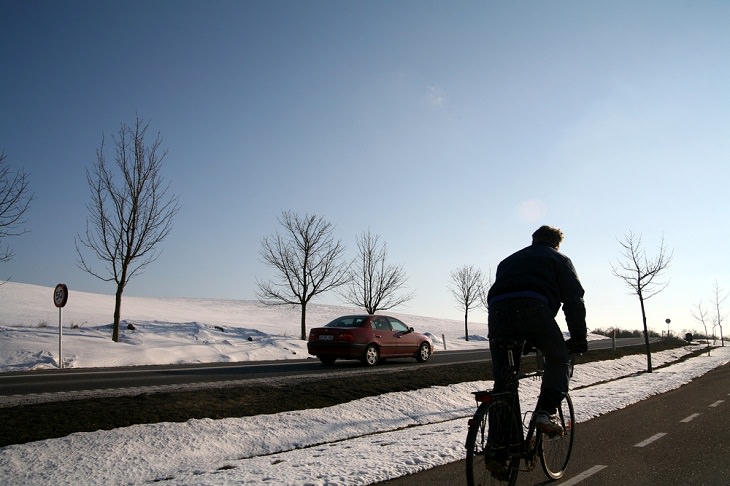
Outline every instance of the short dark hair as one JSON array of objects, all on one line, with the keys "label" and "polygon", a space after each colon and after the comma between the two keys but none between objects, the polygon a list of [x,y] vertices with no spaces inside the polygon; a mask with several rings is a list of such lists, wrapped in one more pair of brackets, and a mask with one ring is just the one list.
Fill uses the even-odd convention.
[{"label": "short dark hair", "polygon": [[540,244],[546,244],[557,249],[562,241],[564,236],[562,232],[559,228],[543,225],[532,234],[532,240],[533,244],[539,243]]}]

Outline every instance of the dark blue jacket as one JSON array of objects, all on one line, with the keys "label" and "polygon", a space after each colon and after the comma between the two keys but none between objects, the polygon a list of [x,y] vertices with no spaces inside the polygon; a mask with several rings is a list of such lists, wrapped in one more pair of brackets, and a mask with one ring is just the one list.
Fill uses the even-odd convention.
[{"label": "dark blue jacket", "polygon": [[583,299],[584,291],[571,260],[566,256],[548,245],[537,243],[522,249],[504,259],[497,267],[495,281],[489,290],[487,299],[490,303],[500,296],[525,292],[534,292],[544,297],[553,313],[556,316],[562,304],[567,326],[573,338],[586,339],[586,312]]}]

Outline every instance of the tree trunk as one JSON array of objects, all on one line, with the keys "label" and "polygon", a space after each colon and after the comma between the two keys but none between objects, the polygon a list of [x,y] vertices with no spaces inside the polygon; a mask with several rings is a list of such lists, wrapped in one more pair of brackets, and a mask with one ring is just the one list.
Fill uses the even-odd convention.
[{"label": "tree trunk", "polygon": [[117,284],[117,288],[115,296],[114,320],[113,327],[113,334],[112,338],[114,342],[119,342],[119,330],[121,311],[121,307],[122,295],[124,286],[121,284]]},{"label": "tree trunk", "polygon": [[465,340],[468,341],[469,341],[468,325],[468,309],[467,311],[466,309],[464,318],[465,334]]},{"label": "tree trunk", "polygon": [[302,302],[301,305],[301,337],[302,341],[307,339],[306,330],[306,302]]},{"label": "tree trunk", "polygon": [[127,280],[127,272],[130,260],[128,256],[122,264],[121,277],[117,282],[117,288],[115,296],[114,325],[113,323],[113,334],[112,338],[114,342],[119,342],[119,328],[121,316],[121,306],[122,296]]},{"label": "tree trunk", "polygon": [[641,306],[643,322],[643,330],[645,342],[646,351],[647,359],[647,373],[652,373],[653,372],[651,359],[651,355],[647,322],[643,297],[639,295]]}]

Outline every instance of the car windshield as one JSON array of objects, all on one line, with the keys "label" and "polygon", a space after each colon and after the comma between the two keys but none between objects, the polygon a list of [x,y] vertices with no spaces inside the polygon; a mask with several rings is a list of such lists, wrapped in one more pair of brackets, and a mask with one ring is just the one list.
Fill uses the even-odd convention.
[{"label": "car windshield", "polygon": [[346,316],[337,319],[325,325],[325,327],[360,327],[368,318],[364,316]]}]

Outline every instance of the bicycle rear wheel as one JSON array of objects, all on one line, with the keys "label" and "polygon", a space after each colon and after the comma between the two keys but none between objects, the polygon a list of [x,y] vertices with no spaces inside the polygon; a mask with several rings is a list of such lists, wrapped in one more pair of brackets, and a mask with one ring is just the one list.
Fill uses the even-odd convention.
[{"label": "bicycle rear wheel", "polygon": [[468,486],[507,485],[512,485],[516,483],[521,455],[522,443],[522,425],[518,411],[507,398],[497,398],[481,404],[470,422],[466,441],[467,455],[466,462]]},{"label": "bicycle rear wheel", "polygon": [[552,434],[542,434],[539,451],[542,468],[546,475],[552,479],[558,479],[562,477],[568,464],[572,449],[574,438],[574,428],[575,420],[573,404],[569,395],[566,395],[558,408],[557,415],[559,423],[562,425],[564,431],[562,435]]}]

